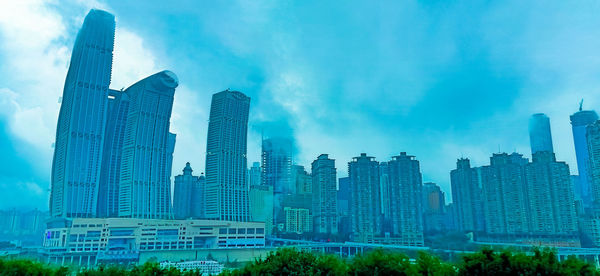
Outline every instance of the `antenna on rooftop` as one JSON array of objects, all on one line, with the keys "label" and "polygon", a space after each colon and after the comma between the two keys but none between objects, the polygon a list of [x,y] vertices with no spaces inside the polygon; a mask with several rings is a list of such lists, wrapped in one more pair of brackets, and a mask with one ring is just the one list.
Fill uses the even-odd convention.
[{"label": "antenna on rooftop", "polygon": [[584,99],[582,98],[579,104],[579,111],[582,111],[582,107]]}]

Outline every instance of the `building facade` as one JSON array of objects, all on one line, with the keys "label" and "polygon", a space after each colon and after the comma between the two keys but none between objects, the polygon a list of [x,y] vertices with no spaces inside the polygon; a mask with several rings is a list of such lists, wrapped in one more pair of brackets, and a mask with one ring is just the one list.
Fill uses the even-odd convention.
[{"label": "building facade", "polygon": [[76,38],[65,83],[57,126],[55,146],[52,167],[50,209],[51,216],[58,217],[94,217],[97,213],[97,208],[100,177],[104,145],[105,128],[107,116],[109,90],[113,53],[115,26],[115,20],[112,14],[99,10],[91,10],[85,18],[83,25]]},{"label": "building facade", "polygon": [[205,195],[206,213],[206,218],[219,220],[240,221],[248,221],[250,217],[248,193],[249,189],[247,179],[247,135],[250,98],[238,91],[225,90],[212,96],[207,142],[206,165],[206,191]]},{"label": "building facade", "polygon": [[582,110],[580,105],[579,111],[570,116],[570,119],[572,127],[573,135],[579,179],[575,186],[575,194],[577,198],[583,202],[584,207],[590,207],[593,200],[592,190],[591,186],[593,181],[589,172],[589,151],[587,143],[586,132],[587,126],[597,121],[598,120],[598,116],[596,112],[592,110]]},{"label": "building facade", "polygon": [[445,230],[444,221],[445,209],[445,195],[441,190],[439,186],[431,182],[423,183],[423,229],[425,233],[437,233]]},{"label": "building facade", "polygon": [[130,100],[122,152],[122,167],[120,173],[119,198],[119,217],[164,219],[172,217],[171,206],[171,179],[172,157],[175,140],[174,134],[169,133],[170,121],[175,89],[178,85],[178,80],[174,73],[167,71],[162,71],[138,82],[125,90]]},{"label": "building facade", "polygon": [[595,205],[600,205],[600,121],[596,121],[586,127],[586,139],[588,158],[588,169],[587,167],[588,175],[588,181],[590,181],[590,186],[591,198]]},{"label": "building facade", "polygon": [[284,224],[286,221],[283,202],[284,196],[296,193],[296,186],[292,178],[292,143],[290,139],[279,137],[274,138],[264,139],[262,142],[262,184],[273,187],[273,213],[274,225],[283,225],[279,228],[285,228]]},{"label": "building facade", "polygon": [[550,122],[549,118],[545,114],[541,113],[536,114],[532,115],[529,121],[529,133],[531,150],[532,154],[541,151],[554,152],[551,133]]},{"label": "building facade", "polygon": [[348,168],[350,191],[349,209],[352,233],[354,241],[364,242],[382,234],[382,220],[380,183],[379,164],[374,157],[367,156],[364,152],[359,157],[354,157],[352,161],[348,163]]},{"label": "building facade", "polygon": [[193,171],[189,162],[187,162],[185,167],[183,170],[183,174],[175,176],[173,202],[173,211],[175,219],[182,219],[193,218],[198,219],[204,217],[204,177],[201,178],[197,176],[192,175]]},{"label": "building facade", "polygon": [[335,160],[328,157],[328,154],[321,154],[316,160],[312,162],[312,182],[313,186],[312,191],[313,232],[320,234],[338,234],[337,201],[337,189],[336,185],[337,181],[337,176],[335,164]]},{"label": "building facade", "polygon": [[271,235],[273,228],[273,187],[265,185],[254,185],[250,187],[249,194],[250,216],[251,221],[264,222],[267,235]]},{"label": "building facade", "polygon": [[477,232],[485,231],[485,223],[482,198],[482,190],[479,169],[471,167],[469,158],[461,158],[457,160],[457,168],[451,171],[451,183],[453,206],[453,217],[455,221],[454,225],[459,231],[468,232],[472,231]]}]

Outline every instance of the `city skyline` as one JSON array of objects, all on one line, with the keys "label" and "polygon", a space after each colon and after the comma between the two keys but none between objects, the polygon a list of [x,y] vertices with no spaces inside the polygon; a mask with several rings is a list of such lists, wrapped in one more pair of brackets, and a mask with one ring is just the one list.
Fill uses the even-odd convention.
[{"label": "city skyline", "polygon": [[[262,51],[241,45],[250,35],[242,36],[240,42],[232,41],[226,29],[238,34],[241,22],[256,26],[266,23],[245,19],[231,23],[215,33],[202,28],[200,41],[211,47],[222,47],[225,52],[177,46],[166,51],[167,40],[175,37],[163,34],[165,27],[155,21],[143,22],[128,15],[126,3],[99,3],[116,16],[118,24],[114,62],[116,68],[111,89],[120,89],[164,68],[170,68],[182,78],[182,84],[176,96],[172,132],[178,133],[172,175],[178,174],[186,162],[191,162],[199,174],[204,166],[205,143],[210,95],[228,87],[248,94],[253,100],[250,110],[248,146],[248,164],[260,160],[260,132],[278,129],[291,133],[298,146],[295,163],[306,166],[322,152],[344,164],[363,151],[383,161],[403,151],[411,152],[421,163],[423,181],[437,182],[448,197],[451,193],[449,172],[459,157],[470,157],[473,166],[484,165],[492,152],[501,151],[511,153],[514,149],[530,158],[526,119],[534,113],[543,112],[550,117],[557,160],[566,161],[574,174],[577,170],[569,116],[577,111],[579,98],[585,98],[584,109],[598,109],[600,101],[594,94],[594,84],[583,77],[589,88],[569,84],[576,73],[559,71],[556,64],[550,64],[549,72],[539,71],[541,79],[530,76],[514,76],[509,73],[521,69],[511,58],[507,64],[494,64],[496,56],[512,54],[536,65],[535,57],[519,51],[486,47],[478,43],[464,45],[453,43],[459,53],[451,52],[446,63],[441,56],[433,56],[434,65],[456,65],[463,69],[456,76],[466,79],[450,88],[429,90],[424,88],[404,87],[391,80],[423,72],[401,71],[407,74],[390,75],[390,68],[371,75],[356,66],[349,66],[357,71],[333,70],[338,76],[316,77],[304,71],[319,68],[314,58],[293,66],[294,62],[284,62],[289,54],[273,57],[274,62],[283,62],[282,72],[273,72]],[[31,67],[21,55],[12,55],[21,37],[5,28],[13,23],[2,20],[1,35],[6,38],[0,54],[2,61],[0,83],[7,84],[0,87],[8,112],[2,114],[3,137],[7,153],[0,162],[8,165],[0,180],[0,189],[8,195],[2,207],[18,206],[23,203],[42,208],[46,206],[53,138],[59,107],[55,100],[60,96],[66,70],[62,65],[68,60],[76,32],[89,8],[73,3],[60,7],[42,3],[40,7],[8,7],[16,14],[34,14],[45,11],[41,18],[51,23],[33,28],[54,28],[39,37],[44,46],[29,48],[36,53],[48,53],[40,57],[40,65],[47,73],[20,77],[14,76]],[[485,76],[488,84],[477,82],[466,74],[478,66],[484,66],[484,71],[496,67],[500,75],[508,73],[508,78],[528,78],[528,82],[515,84],[491,73]],[[459,61],[468,45],[487,52],[484,59],[492,63],[488,68],[473,60]],[[411,85],[443,85],[448,76],[457,77],[444,71],[436,71]],[[244,9],[239,4],[230,9],[265,14],[267,22],[282,20],[272,12],[275,7],[256,6],[252,9]],[[461,108],[475,104],[477,112],[455,109],[431,99],[436,94],[443,99],[452,93]],[[216,70],[219,74],[230,72],[228,77],[216,77],[200,64],[213,59],[223,60],[224,65]],[[324,53],[319,51],[301,52],[295,47],[308,46],[293,39],[298,34],[291,32],[291,52],[311,57]],[[569,36],[560,28],[551,24],[557,35],[541,34],[545,42]],[[340,37],[327,40],[317,34],[317,38],[330,48],[349,39]],[[507,15],[499,8],[479,6],[480,10],[495,14],[505,20]],[[355,84],[336,79],[360,74],[367,74]],[[354,61],[367,66],[390,65],[382,61],[371,63],[358,56]],[[366,23],[365,18],[343,18],[343,24]],[[538,14],[526,13],[534,22],[526,26],[532,29],[536,26],[535,19],[549,19]],[[44,83],[43,97],[35,100],[36,83]],[[540,95],[530,90],[541,90],[554,96],[536,103]],[[546,79],[559,73],[558,88],[547,89],[553,82]],[[344,91],[339,103],[332,100],[332,91]],[[411,37],[409,45],[430,41],[421,37]],[[444,34],[452,38],[474,33],[480,30],[469,30],[465,33]],[[596,20],[579,31],[595,32]],[[188,27],[173,35],[197,34]],[[422,5],[414,4],[406,7],[407,11],[419,11]],[[450,20],[423,11],[432,20]],[[339,165],[338,178],[348,175],[345,168]],[[553,49],[538,45],[544,54],[551,55]],[[192,61],[176,60],[188,54],[197,58]],[[443,34],[433,34],[434,42],[445,39]],[[378,28],[373,26],[362,26],[359,33]],[[454,6],[457,15],[468,9],[461,6]],[[365,95],[357,90],[385,91]],[[501,34],[491,32],[491,36],[506,42]],[[527,33],[520,33],[519,41],[528,41]],[[550,5],[546,10],[557,12],[560,7]],[[294,21],[292,26],[313,30]],[[205,27],[215,23],[209,20],[199,24]],[[438,81],[427,81],[437,74],[441,75]],[[273,40],[261,46],[275,47]],[[425,60],[427,52],[416,55]],[[183,41],[183,46],[199,41]],[[390,41],[389,46],[398,47],[398,43]],[[276,30],[283,38],[288,33]],[[222,7],[216,7],[224,12],[232,10]],[[354,48],[344,54],[357,53]],[[494,99],[500,104],[489,106]],[[163,16],[159,11],[145,10]],[[564,46],[571,51],[580,48]],[[148,33],[155,28],[156,36]],[[24,196],[27,200],[12,200]],[[585,17],[587,12],[578,10]],[[369,84],[368,79],[378,80]],[[173,54],[169,59],[165,52]],[[566,15],[575,17],[575,12]]]}]

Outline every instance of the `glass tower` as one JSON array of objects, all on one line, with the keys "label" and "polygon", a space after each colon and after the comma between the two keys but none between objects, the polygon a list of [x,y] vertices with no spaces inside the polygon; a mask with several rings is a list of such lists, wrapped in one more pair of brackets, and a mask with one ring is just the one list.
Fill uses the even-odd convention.
[{"label": "glass tower", "polygon": [[119,198],[119,217],[163,219],[171,217],[170,183],[172,154],[175,142],[175,135],[169,132],[170,120],[175,89],[178,85],[178,80],[175,74],[169,71],[162,71],[146,78],[134,84],[125,91],[129,98],[129,109],[122,152],[122,165],[120,173]]},{"label": "glass tower", "polygon": [[82,26],[76,38],[65,83],[57,127],[55,147],[52,166],[50,212],[53,217],[96,217],[100,175],[103,155],[104,136],[113,53],[115,26],[115,20],[112,14],[99,10],[91,10],[86,17]]},{"label": "glass tower", "polygon": [[587,207],[591,205],[592,199],[591,185],[592,181],[589,174],[589,166],[588,162],[589,158],[588,147],[586,137],[586,127],[598,120],[598,116],[595,111],[589,110],[582,110],[581,106],[579,111],[570,116],[570,120],[572,125],[573,136],[576,155],[577,166],[580,180],[575,183],[575,196],[583,201],[583,205]]},{"label": "glass tower", "polygon": [[250,98],[238,91],[226,90],[213,95],[211,105],[207,142],[206,169],[205,214],[208,219],[235,221],[249,221],[249,206],[247,174],[247,133]]},{"label": "glass tower", "polygon": [[553,146],[551,133],[550,122],[549,118],[545,114],[541,113],[537,113],[532,116],[529,121],[529,131],[531,150],[533,156],[536,152],[545,151],[553,153]]}]

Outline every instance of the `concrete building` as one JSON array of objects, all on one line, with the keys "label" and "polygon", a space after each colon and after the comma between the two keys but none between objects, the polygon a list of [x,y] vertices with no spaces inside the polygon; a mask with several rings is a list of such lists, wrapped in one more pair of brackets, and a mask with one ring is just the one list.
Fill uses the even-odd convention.
[{"label": "concrete building", "polygon": [[310,214],[310,210],[305,208],[299,208],[285,207],[284,210],[286,222],[285,220],[285,226],[284,231],[290,233],[294,233],[301,234],[312,231],[312,220],[311,222],[312,217]]},{"label": "concrete building", "polygon": [[159,264],[161,269],[175,268],[181,272],[198,271],[200,272],[202,276],[207,275],[205,276],[212,275],[218,275],[223,272],[224,265],[218,262],[211,260],[197,260],[195,261],[188,261],[176,262],[166,261]]},{"label": "concrete building", "polygon": [[306,171],[304,167],[304,166],[297,165],[293,165],[292,168],[292,181],[295,182],[296,189],[296,193],[299,194],[311,194],[312,192],[312,178],[311,174]]},{"label": "concrete building", "polygon": [[383,229],[389,237],[390,243],[399,244],[410,246],[420,246],[424,245],[423,236],[422,209],[422,177],[419,162],[414,156],[407,155],[406,152],[402,152],[397,156],[393,156],[391,161],[387,162],[387,174],[389,183],[385,186],[390,190],[386,193],[389,197],[382,199],[390,202],[390,209],[388,214],[385,214],[385,219],[389,225]]},{"label": "concrete building", "polygon": [[175,176],[173,203],[174,219],[182,219],[193,218],[198,219],[204,217],[204,192],[205,180],[204,176],[199,177],[192,175],[193,171],[189,162],[187,162],[182,175]]},{"label": "concrete building", "polygon": [[250,216],[252,221],[262,222],[265,223],[265,227],[267,235],[271,235],[274,227],[273,222],[273,187],[265,185],[255,185],[250,187],[249,194]]},{"label": "concrete building", "polygon": [[529,121],[529,133],[531,149],[532,155],[540,151],[554,152],[551,133],[550,122],[549,118],[545,114],[541,113],[536,114],[532,115]]},{"label": "concrete building", "polygon": [[313,232],[320,234],[338,234],[337,201],[337,177],[334,159],[330,159],[327,154],[320,154],[316,160],[312,162],[312,182],[313,186],[312,191]]},{"label": "concrete building", "polygon": [[423,201],[422,199],[423,207],[423,229],[424,233],[438,233],[445,230],[444,222],[445,206],[445,195],[441,190],[439,186],[432,182],[428,182],[423,184]]},{"label": "concrete building", "polygon": [[482,191],[480,173],[479,168],[472,168],[470,164],[470,160],[466,158],[461,158],[457,160],[457,168],[451,171],[451,183],[453,206],[453,217],[455,220],[454,225],[459,231],[468,232],[481,232],[485,230],[485,225],[484,210],[482,198]]},{"label": "concrete building", "polygon": [[591,186],[593,181],[589,172],[589,151],[587,143],[586,132],[587,126],[597,121],[598,120],[598,116],[594,110],[582,110],[582,106],[580,105],[579,111],[570,116],[573,134],[574,144],[576,156],[579,179],[575,187],[575,194],[577,199],[582,200],[584,207],[590,207],[593,201],[592,190]]},{"label": "concrete building", "polygon": [[539,151],[533,154],[532,163],[525,165],[526,189],[528,207],[529,229],[530,233],[540,235],[576,235],[578,231],[573,190],[570,175],[569,166],[564,162],[557,162],[554,153],[547,151]]},{"label": "concrete building", "polygon": [[129,99],[129,106],[123,144],[119,188],[119,217],[164,219],[172,217],[171,202],[171,179],[172,157],[175,144],[175,135],[169,132],[174,95],[178,82],[176,75],[170,71],[162,71],[146,78],[136,83],[124,91]]},{"label": "concrete building", "polygon": [[56,139],[52,166],[51,185],[50,212],[53,217],[96,217],[100,175],[103,155],[105,130],[109,97],[115,28],[115,20],[113,15],[107,12],[93,9],[85,17],[83,25],[76,37],[63,92],[56,133]]},{"label": "concrete building", "polygon": [[[349,235],[352,231],[351,223],[350,218],[350,197],[351,193],[350,186],[350,177],[343,177],[338,179],[337,201],[338,219],[339,220],[338,225],[339,232],[345,235]],[[378,201],[381,202],[380,198]]]},{"label": "concrete building", "polygon": [[248,183],[249,187],[258,185],[262,185],[261,173],[262,175],[260,164],[259,162],[254,162],[252,167],[248,170]]},{"label": "concrete building", "polygon": [[365,242],[376,236],[381,236],[382,232],[382,220],[380,182],[379,162],[375,161],[374,157],[367,156],[365,152],[358,157],[354,157],[352,161],[348,163],[348,168],[350,191],[349,210],[351,226],[351,232],[354,240],[358,242]]},{"label": "concrete building", "polygon": [[102,263],[119,263],[124,264],[141,262],[141,254],[161,256],[158,261],[168,260],[173,261],[182,259],[166,258],[167,253],[181,252],[181,256],[186,252],[196,252],[196,256],[199,250],[216,249],[252,249],[265,247],[265,234],[264,223],[256,222],[241,222],[206,220],[175,220],[112,218],[102,219],[97,218],[55,219],[48,222],[48,226],[45,232],[42,252],[47,261],[63,265],[70,263],[86,266],[90,266]]},{"label": "concrete building", "polygon": [[587,126],[586,131],[586,139],[588,158],[588,166],[587,170],[588,174],[588,181],[590,181],[591,194],[591,198],[595,204],[600,206],[600,121],[597,121]]},{"label": "concrete building", "polygon": [[240,221],[248,221],[250,217],[248,193],[249,189],[247,179],[247,133],[250,98],[238,91],[225,90],[212,96],[207,142],[206,165],[206,192],[205,196],[206,206],[206,218],[219,220]]}]

